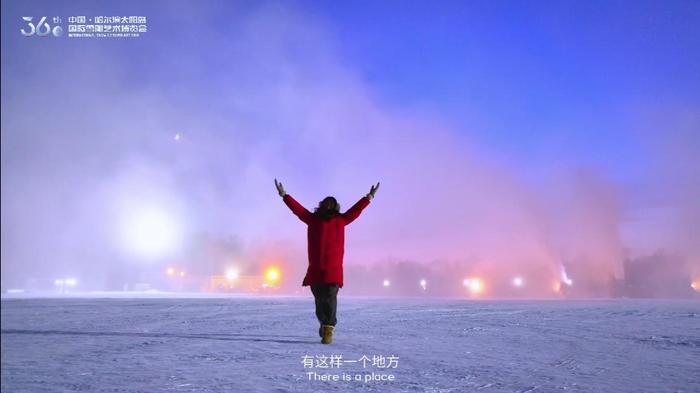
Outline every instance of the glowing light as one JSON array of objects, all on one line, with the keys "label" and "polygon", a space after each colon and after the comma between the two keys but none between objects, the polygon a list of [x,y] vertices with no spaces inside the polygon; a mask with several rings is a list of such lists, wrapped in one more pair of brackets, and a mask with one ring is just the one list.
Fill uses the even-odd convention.
[{"label": "glowing light", "polygon": [[147,206],[131,210],[123,216],[122,230],[122,234],[125,247],[134,254],[144,258],[156,258],[161,257],[174,250],[179,245],[181,234],[181,230],[179,224],[171,213],[158,206]]},{"label": "glowing light", "polygon": [[567,285],[570,286],[573,284],[573,280],[569,277],[565,270],[563,266],[561,266],[561,281]]},{"label": "glowing light", "polygon": [[175,274],[175,269],[173,267],[170,267],[166,270],[166,274],[171,276]]},{"label": "glowing light", "polygon": [[180,277],[183,277],[187,274],[183,271],[182,271],[179,273]]},{"label": "glowing light", "polygon": [[425,279],[421,279],[419,283],[419,285],[423,288],[421,289],[426,290],[427,285],[427,281]]},{"label": "glowing light", "polygon": [[521,287],[524,285],[524,281],[521,276],[516,276],[518,277],[513,278],[513,285],[517,287]]},{"label": "glowing light", "polygon": [[175,141],[179,141],[181,139],[181,135],[178,133],[174,135],[174,139]]},{"label": "glowing light", "polygon": [[55,285],[60,288],[61,291],[65,290],[67,286],[68,287],[72,287],[76,285],[78,281],[74,278],[66,278],[64,279],[56,279],[54,282]]},{"label": "glowing light", "polygon": [[555,292],[560,292],[561,288],[561,283],[557,281],[553,283],[553,288]]},{"label": "glowing light", "polygon": [[482,292],[484,288],[484,285],[482,280],[478,278],[472,278],[471,280],[470,278],[469,288],[473,295],[474,294],[478,294]]},{"label": "glowing light", "polygon": [[278,268],[272,267],[271,267],[266,270],[264,275],[266,280],[269,284],[273,284],[279,281],[281,275]]},{"label": "glowing light", "polygon": [[465,287],[469,287],[470,285],[470,281],[469,279],[465,279],[463,280],[463,284]]},{"label": "glowing light", "polygon": [[385,287],[389,287],[390,285],[390,281],[387,279],[386,278],[383,282],[383,286]]},{"label": "glowing light", "polygon": [[236,269],[230,268],[232,269],[228,269],[225,274],[227,280],[231,281],[235,280],[239,277],[239,273]]},{"label": "glowing light", "polygon": [[700,283],[698,282],[695,282],[691,283],[691,288],[695,290],[696,291],[700,292]]}]

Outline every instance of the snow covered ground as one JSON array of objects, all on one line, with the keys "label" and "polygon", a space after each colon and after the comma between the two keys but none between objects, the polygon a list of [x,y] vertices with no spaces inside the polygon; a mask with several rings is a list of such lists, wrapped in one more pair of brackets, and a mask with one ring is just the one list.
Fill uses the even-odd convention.
[{"label": "snow covered ground", "polygon": [[[95,299],[85,298],[29,299],[2,299],[2,392],[315,392],[344,391],[491,392],[700,392],[700,301],[622,300],[577,301],[473,301],[429,299],[375,299],[342,297],[339,301],[339,322],[333,345],[320,345],[311,297],[275,297]],[[309,380],[309,375],[340,380],[334,381]]]}]

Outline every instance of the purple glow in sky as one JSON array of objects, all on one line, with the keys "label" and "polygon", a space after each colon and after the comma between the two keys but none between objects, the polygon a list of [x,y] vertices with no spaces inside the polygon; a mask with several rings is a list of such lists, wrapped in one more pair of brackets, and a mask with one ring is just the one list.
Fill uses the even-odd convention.
[{"label": "purple glow in sky", "polygon": [[[311,209],[326,195],[334,195],[346,209],[380,180],[383,187],[361,218],[348,229],[345,264],[380,266],[390,261],[470,263],[478,274],[507,275],[508,286],[519,273],[558,277],[563,265],[595,282],[622,275],[623,260],[665,251],[685,260],[694,276],[700,276],[700,81],[697,66],[700,61],[700,5],[696,2],[439,2],[240,2],[212,1],[90,2],[10,1],[2,3],[2,287],[21,286],[28,278],[79,275],[105,286],[137,270],[192,258],[197,236],[237,239],[242,260],[277,253],[304,267],[305,228],[292,217],[275,192],[273,178],[281,179],[291,195]],[[149,32],[132,39],[87,39],[22,37],[24,15],[104,15],[145,15]]]}]

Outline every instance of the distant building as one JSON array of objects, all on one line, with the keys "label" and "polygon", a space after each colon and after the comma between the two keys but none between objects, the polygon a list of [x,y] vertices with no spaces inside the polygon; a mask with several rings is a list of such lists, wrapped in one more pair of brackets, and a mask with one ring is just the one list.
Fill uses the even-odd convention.
[{"label": "distant building", "polygon": [[629,297],[663,297],[684,298],[697,296],[692,287],[692,280],[689,268],[682,258],[662,253],[658,253],[653,255],[624,261],[625,281],[624,294]]},{"label": "distant building", "polygon": [[229,278],[224,275],[213,275],[209,277],[207,289],[205,290],[208,292],[229,292],[252,293],[275,291],[280,287],[271,283],[262,275],[242,275],[238,276],[234,279]]}]

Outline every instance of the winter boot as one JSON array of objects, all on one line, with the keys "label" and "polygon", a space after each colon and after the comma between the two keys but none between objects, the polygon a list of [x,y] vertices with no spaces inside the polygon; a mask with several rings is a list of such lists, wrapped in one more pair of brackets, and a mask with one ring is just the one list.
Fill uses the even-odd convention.
[{"label": "winter boot", "polygon": [[332,342],[332,338],[334,327],[335,326],[329,325],[322,325],[321,330],[321,336],[322,338],[321,343],[325,344],[329,344]]}]

